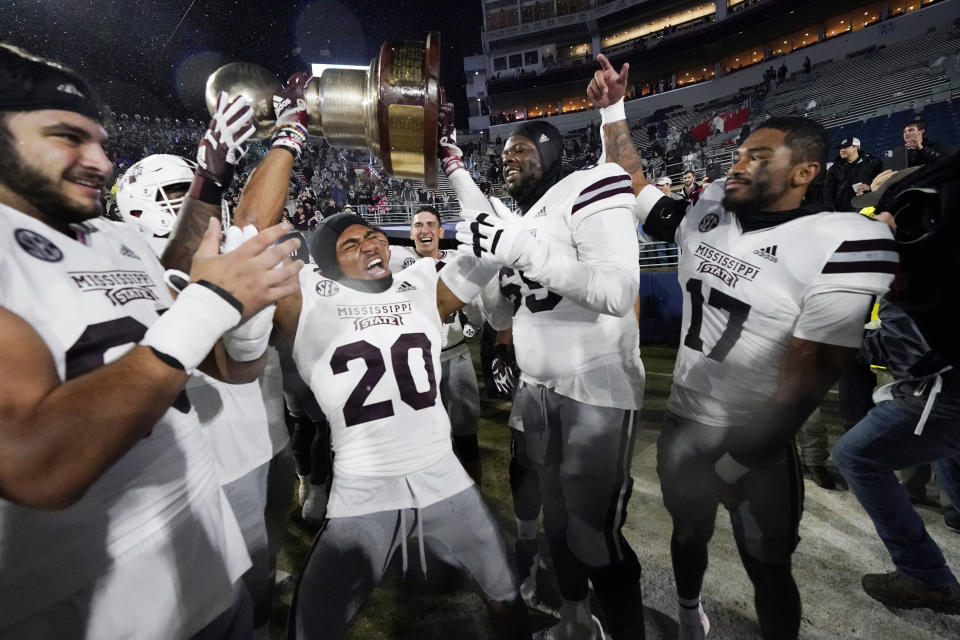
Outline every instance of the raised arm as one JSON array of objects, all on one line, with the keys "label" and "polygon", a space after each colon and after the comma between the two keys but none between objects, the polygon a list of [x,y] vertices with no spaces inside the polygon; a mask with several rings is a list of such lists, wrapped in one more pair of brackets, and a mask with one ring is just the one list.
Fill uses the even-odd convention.
[{"label": "raised arm", "polygon": [[252,224],[261,230],[278,222],[286,199],[292,167],[295,159],[299,157],[306,142],[308,117],[304,97],[307,84],[312,76],[306,72],[298,72],[289,79],[285,89],[273,99],[279,105],[276,128],[271,145],[271,149],[250,176],[234,215],[236,225],[241,226]]},{"label": "raised arm", "polygon": [[462,209],[472,209],[492,213],[491,203],[476,184],[465,168],[461,150],[456,144],[456,130],[454,124],[454,107],[452,103],[443,103],[440,108],[439,119],[439,129],[438,156],[443,170],[449,179],[458,197]]},{"label": "raised arm", "polygon": [[575,250],[566,245],[555,242],[544,236],[534,236],[515,219],[466,210],[462,221],[457,226],[457,240],[476,255],[504,266],[522,270],[526,277],[590,310],[609,315],[622,316],[632,309],[639,285],[639,250],[634,230],[633,199],[628,177],[611,166],[606,177],[598,173],[596,183],[586,185],[585,192],[603,196],[570,216],[570,221]]},{"label": "raised arm", "polygon": [[221,215],[221,203],[223,191],[231,182],[238,162],[247,151],[242,145],[255,131],[250,121],[253,116],[253,110],[248,100],[242,95],[228,102],[226,93],[220,93],[217,111],[210,122],[209,128],[200,142],[197,153],[197,169],[184,202],[179,212],[176,228],[161,257],[161,261],[165,267],[190,272],[190,262],[206,231],[211,217],[219,219]]},{"label": "raised arm", "polygon": [[625,63],[618,73],[603,54],[598,54],[597,59],[602,68],[597,70],[587,89],[587,95],[599,110],[601,115],[602,135],[602,150],[601,162],[615,163],[622,167],[631,177],[635,195],[649,183],[645,177],[640,156],[631,138],[623,104],[623,98],[628,79],[629,64]]}]

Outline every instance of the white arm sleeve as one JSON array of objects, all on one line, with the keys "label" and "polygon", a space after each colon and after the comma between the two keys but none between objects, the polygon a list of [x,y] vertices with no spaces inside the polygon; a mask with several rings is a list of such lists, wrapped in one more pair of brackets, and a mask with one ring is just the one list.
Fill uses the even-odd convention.
[{"label": "white arm sleeve", "polygon": [[804,306],[797,320],[793,336],[804,340],[851,348],[859,348],[863,338],[865,322],[869,319],[868,315],[873,305],[874,296],[866,293],[835,290],[811,295],[804,302]]},{"label": "white arm sleeve", "polygon": [[631,310],[639,288],[639,251],[632,210],[623,206],[599,210],[580,219],[573,232],[577,255],[562,250],[551,242],[543,240],[531,243],[530,268],[526,270],[527,275],[551,291],[568,298],[586,308],[599,313],[621,317]]},{"label": "white arm sleeve", "polygon": [[489,200],[482,192],[465,169],[458,168],[448,177],[453,186],[459,200],[462,209],[472,209],[481,211],[496,215]]},{"label": "white arm sleeve", "polygon": [[451,292],[460,300],[466,304],[472,301],[479,296],[484,287],[499,272],[500,264],[461,253],[443,267],[439,273],[440,278]]},{"label": "white arm sleeve", "polygon": [[494,330],[501,331],[511,328],[514,311],[512,302],[500,291],[499,278],[493,278],[484,288],[479,299],[479,306],[486,320]]},{"label": "white arm sleeve", "polygon": [[602,149],[598,164],[602,164],[606,162],[606,152],[605,137],[603,134],[603,127],[604,125],[626,119],[623,97],[620,100],[610,106],[599,109],[601,120],[600,128]]}]

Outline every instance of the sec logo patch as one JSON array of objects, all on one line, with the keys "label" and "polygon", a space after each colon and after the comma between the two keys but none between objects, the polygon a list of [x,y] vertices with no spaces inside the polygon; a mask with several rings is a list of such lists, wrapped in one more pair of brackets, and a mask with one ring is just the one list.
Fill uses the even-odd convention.
[{"label": "sec logo patch", "polygon": [[699,224],[699,231],[704,233],[709,231],[717,227],[719,223],[719,216],[714,213],[710,213],[701,220]]},{"label": "sec logo patch", "polygon": [[339,286],[336,282],[329,280],[321,280],[316,286],[316,293],[321,296],[328,297],[335,295],[339,292]]},{"label": "sec logo patch", "polygon": [[30,255],[38,259],[49,262],[57,262],[63,259],[62,251],[51,241],[36,232],[26,229],[17,229],[14,234],[19,246]]}]

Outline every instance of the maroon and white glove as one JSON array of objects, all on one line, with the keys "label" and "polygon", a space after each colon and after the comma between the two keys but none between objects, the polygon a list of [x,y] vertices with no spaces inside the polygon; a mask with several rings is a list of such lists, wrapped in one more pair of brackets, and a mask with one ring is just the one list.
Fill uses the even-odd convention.
[{"label": "maroon and white glove", "polygon": [[247,98],[241,95],[230,100],[226,92],[220,92],[218,99],[218,107],[210,122],[209,127],[199,145],[197,153],[197,168],[195,177],[191,184],[189,195],[195,199],[214,204],[219,204],[222,191],[231,182],[236,165],[246,152],[243,144],[256,130],[250,122],[254,114],[251,104]]},{"label": "maroon and white glove", "polygon": [[440,94],[440,104],[438,115],[438,125],[439,129],[438,140],[438,157],[445,175],[449,177],[455,170],[465,168],[462,156],[463,152],[456,144],[456,135],[454,105],[445,101],[445,92],[441,87]]},{"label": "maroon and white glove", "polygon": [[313,77],[309,72],[297,72],[290,77],[285,88],[278,94],[273,96],[273,104],[276,120],[275,130],[271,147],[283,147],[298,158],[308,137],[307,127],[309,119],[305,98],[306,86]]}]

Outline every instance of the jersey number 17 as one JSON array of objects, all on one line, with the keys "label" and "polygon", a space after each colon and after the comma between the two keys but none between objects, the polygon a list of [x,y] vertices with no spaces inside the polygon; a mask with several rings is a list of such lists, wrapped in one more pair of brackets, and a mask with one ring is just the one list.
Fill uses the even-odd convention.
[{"label": "jersey number 17", "polygon": [[[709,306],[728,312],[727,324],[718,341],[706,356],[711,359],[721,362],[725,359],[741,335],[746,321],[751,309],[750,305],[730,296],[723,292],[715,289],[710,289],[709,297],[706,301]],[[684,345],[697,351],[703,352],[704,346],[700,333],[702,328],[704,298],[702,281],[692,277],[686,284],[686,290],[690,295],[691,305],[690,324],[684,340]]]}]

